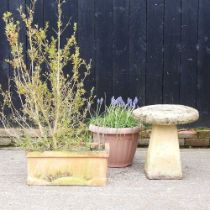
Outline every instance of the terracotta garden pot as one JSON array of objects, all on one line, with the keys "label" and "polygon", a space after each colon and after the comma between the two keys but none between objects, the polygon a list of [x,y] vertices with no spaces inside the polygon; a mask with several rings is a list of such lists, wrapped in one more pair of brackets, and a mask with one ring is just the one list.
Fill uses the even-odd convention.
[{"label": "terracotta garden pot", "polygon": [[107,179],[107,170],[109,151],[109,145],[106,145],[106,150],[102,151],[73,152],[63,151],[57,151],[35,152],[27,152],[27,163],[28,169],[27,184],[30,185],[79,185],[98,186],[102,186],[106,185]]},{"label": "terracotta garden pot", "polygon": [[138,142],[138,140],[140,129],[139,127],[129,128],[109,128],[101,127],[93,125],[90,125],[89,129],[92,133],[94,143],[95,142],[104,142],[109,143],[110,147],[110,155],[108,161],[108,166],[111,167],[126,167],[132,165],[133,160]]}]

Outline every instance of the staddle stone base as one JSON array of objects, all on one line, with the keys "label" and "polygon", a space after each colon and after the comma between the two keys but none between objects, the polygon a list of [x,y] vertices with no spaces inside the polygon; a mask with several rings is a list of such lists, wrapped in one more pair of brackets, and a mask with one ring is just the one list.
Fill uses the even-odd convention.
[{"label": "staddle stone base", "polygon": [[150,140],[145,166],[145,171],[147,178],[152,179],[182,179],[182,170],[181,165],[179,145],[178,138],[177,127],[174,125],[153,125]]}]

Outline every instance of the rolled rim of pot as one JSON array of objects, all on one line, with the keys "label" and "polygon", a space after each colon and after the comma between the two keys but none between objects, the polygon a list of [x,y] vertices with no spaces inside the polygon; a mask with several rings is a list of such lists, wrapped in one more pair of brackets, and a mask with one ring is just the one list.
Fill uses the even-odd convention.
[{"label": "rolled rim of pot", "polygon": [[89,126],[89,130],[94,133],[109,134],[126,134],[139,133],[141,129],[140,127],[124,128],[116,128],[102,127],[91,124]]}]

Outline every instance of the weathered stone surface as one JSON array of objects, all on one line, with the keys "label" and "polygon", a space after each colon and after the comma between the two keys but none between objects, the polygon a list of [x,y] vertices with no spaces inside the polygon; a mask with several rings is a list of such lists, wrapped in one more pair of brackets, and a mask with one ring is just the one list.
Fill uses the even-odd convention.
[{"label": "weathered stone surface", "polygon": [[[142,138],[138,140],[138,146],[148,146],[149,144],[149,138],[143,138],[142,140]],[[179,144],[180,146],[184,146],[185,144],[185,139],[183,139],[179,138]]]},{"label": "weathered stone surface", "polygon": [[23,129],[15,128],[11,128],[7,129],[1,128],[0,131],[0,137],[9,137],[9,136],[11,137],[24,136],[24,133],[32,137],[37,137],[41,135],[38,129],[32,129],[34,128],[29,129],[21,130]]},{"label": "weathered stone surface", "polygon": [[152,129],[151,137],[146,160],[145,166],[145,170],[146,176],[150,179],[181,179],[182,177],[182,173],[181,162],[180,158],[179,145],[176,126],[172,126],[154,125]]},{"label": "weathered stone surface", "polygon": [[[173,105],[165,104],[163,105],[152,105],[139,108],[133,111],[133,115],[142,122],[153,125],[149,143],[149,146],[145,166],[145,170],[146,176],[150,179],[182,179],[182,172],[180,156],[179,147],[178,134],[176,126],[178,124],[184,124],[196,121],[199,117],[199,114],[197,110],[193,108],[181,105]],[[184,138],[181,143],[184,144]]]},{"label": "weathered stone surface", "polygon": [[152,105],[139,108],[133,111],[134,116],[142,122],[150,124],[163,125],[170,125],[183,124],[190,123],[195,121],[199,118],[199,114],[197,110],[193,108],[181,105],[160,104],[156,105]]},{"label": "weathered stone surface", "polygon": [[28,170],[27,179],[27,185],[72,185],[97,186],[105,186],[107,181],[107,174],[109,151],[109,144],[107,149],[106,147],[106,151],[96,151],[98,152],[91,151],[79,152],[57,151],[33,152],[27,152],[27,166]]},{"label": "weathered stone surface", "polygon": [[21,129],[19,129],[13,128],[15,129],[12,128],[8,129],[0,128],[0,137],[4,137],[13,136],[13,137],[17,135],[15,134],[21,135],[22,133],[21,134]]},{"label": "weathered stone surface", "polygon": [[7,138],[3,137],[2,139],[0,136],[0,146],[8,146],[12,145],[13,142],[11,138]]}]

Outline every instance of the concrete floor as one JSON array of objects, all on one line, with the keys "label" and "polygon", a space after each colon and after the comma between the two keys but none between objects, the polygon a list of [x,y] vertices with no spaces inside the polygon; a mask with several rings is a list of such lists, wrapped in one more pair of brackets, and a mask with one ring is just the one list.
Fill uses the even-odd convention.
[{"label": "concrete floor", "polygon": [[182,149],[181,151],[183,166],[184,180],[169,181],[147,180],[144,175],[143,170],[146,149],[142,148],[138,149],[135,158],[133,166],[128,168],[120,169],[110,169],[109,174],[109,184],[105,187],[30,187],[25,184],[26,176],[26,165],[24,152],[16,149],[5,148],[0,150],[0,210],[189,210],[210,210],[210,149]]}]

